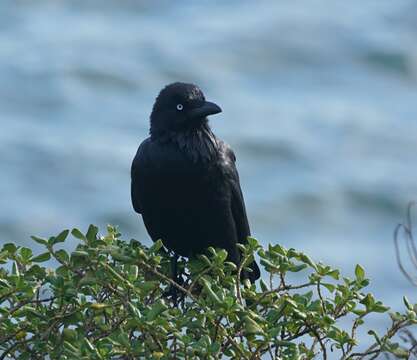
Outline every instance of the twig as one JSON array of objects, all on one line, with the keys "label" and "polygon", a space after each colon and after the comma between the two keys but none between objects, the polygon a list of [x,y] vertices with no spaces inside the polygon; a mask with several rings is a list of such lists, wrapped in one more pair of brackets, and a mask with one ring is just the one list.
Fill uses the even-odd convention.
[{"label": "twig", "polygon": [[[198,304],[198,299],[191,293],[185,288],[174,281],[151,266],[142,261],[141,261],[139,265],[143,266],[146,270],[156,275],[162,279],[178,289],[188,296],[194,301]],[[234,340],[227,332],[225,328],[219,323],[218,325],[223,334],[239,353],[242,359],[248,359]],[[210,319],[209,321],[214,325],[216,325],[215,321]]]},{"label": "twig", "polygon": [[294,286],[290,285],[280,286],[271,290],[266,291],[262,293],[258,301],[259,302],[260,302],[267,296],[271,294],[278,293],[281,291],[292,290],[300,289],[303,288],[308,287],[314,285],[311,283],[307,283],[303,284]]},{"label": "twig", "polygon": [[398,266],[403,274],[413,285],[417,286],[417,278],[413,277],[405,268],[402,262],[400,253],[399,238],[400,230],[403,230],[406,237],[405,242],[406,242],[407,250],[411,260],[412,264],[417,268],[417,249],[414,241],[412,228],[411,211],[412,207],[417,203],[415,202],[410,202],[407,209],[406,223],[404,224],[402,223],[397,225],[395,229],[393,234],[395,249],[396,259]]},{"label": "twig", "polygon": [[320,289],[321,283],[320,285],[320,280],[318,280],[317,283],[317,291],[320,301],[323,313],[324,316],[326,313],[325,305],[324,302],[323,297],[321,293],[321,287]]},{"label": "twig", "polygon": [[243,268],[249,257],[245,257],[240,263],[237,271],[236,278],[236,296],[241,306],[243,307],[244,305],[241,295],[240,285],[241,281],[241,273]]},{"label": "twig", "polygon": [[323,342],[323,340],[317,330],[313,327],[307,322],[305,322],[306,327],[312,332],[318,341],[322,350],[323,356],[323,360],[327,360],[327,351],[325,346]]}]

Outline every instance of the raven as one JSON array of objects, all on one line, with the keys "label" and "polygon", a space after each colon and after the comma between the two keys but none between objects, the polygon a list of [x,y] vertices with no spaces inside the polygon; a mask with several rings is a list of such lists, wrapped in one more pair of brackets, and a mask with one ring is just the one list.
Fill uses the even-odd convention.
[{"label": "raven", "polygon": [[[222,248],[228,252],[229,260],[238,265],[240,261],[240,254],[236,244],[246,242],[250,232],[245,206],[235,162],[236,158],[231,148],[213,134],[208,124],[207,116],[222,112],[219,106],[206,100],[202,92],[196,85],[177,82],[166,86],[160,92],[155,101],[150,118],[150,136],[142,142],[138,149],[131,168],[131,197],[134,210],[142,216],[146,228],[153,241],[162,239],[164,245],[178,256],[190,257],[201,253],[210,246]],[[253,282],[261,276],[258,266],[254,260],[249,266],[253,270],[244,275]],[[176,276],[176,257],[174,271]]]}]

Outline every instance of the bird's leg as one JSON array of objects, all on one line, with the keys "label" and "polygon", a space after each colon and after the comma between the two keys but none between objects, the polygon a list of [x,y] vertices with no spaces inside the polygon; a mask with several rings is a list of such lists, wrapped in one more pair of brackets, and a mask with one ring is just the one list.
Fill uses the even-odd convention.
[{"label": "bird's leg", "polygon": [[[177,280],[178,276],[177,272],[178,268],[178,255],[174,253],[173,257],[171,257],[171,276],[173,281],[177,283],[179,282]],[[176,289],[172,284],[171,287],[170,292],[172,295],[173,302],[175,307],[177,307],[178,303],[177,302],[178,289]]]},{"label": "bird's leg", "polygon": [[[178,260],[179,256],[178,255],[174,253],[172,257],[170,262],[171,266],[171,278],[175,283],[179,284],[182,283],[178,280],[180,280],[178,276]],[[179,306],[178,305],[178,290],[175,286],[171,284],[169,288],[165,294],[168,297],[172,297],[173,302],[175,307]]]},{"label": "bird's leg", "polygon": [[178,260],[179,256],[178,255],[174,253],[174,255],[175,256],[171,257],[171,272],[172,280],[178,283],[178,273],[177,275],[178,267]]}]

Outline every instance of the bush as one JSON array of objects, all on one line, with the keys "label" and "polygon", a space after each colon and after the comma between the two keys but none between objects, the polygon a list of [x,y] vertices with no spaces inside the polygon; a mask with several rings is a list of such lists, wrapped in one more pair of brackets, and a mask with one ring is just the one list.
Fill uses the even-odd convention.
[{"label": "bush", "polygon": [[[0,254],[0,360],[8,356],[13,359],[173,359],[218,359],[223,358],[256,359],[264,358],[285,359],[339,358],[344,359],[373,358],[384,352],[407,358],[412,352],[392,340],[399,331],[416,323],[415,307],[405,299],[406,314],[391,313],[391,327],[382,335],[369,330],[371,346],[365,349],[358,344],[357,331],[370,313],[386,313],[389,308],[362,291],[369,283],[362,266],[356,265],[354,279],[341,276],[338,270],[314,261],[303,253],[277,245],[263,249],[255,239],[249,239],[248,244],[242,247],[243,265],[249,263],[256,251],[265,270],[263,278],[257,286],[241,279],[242,268],[226,261],[227,253],[223,250],[209,249],[208,254],[188,262],[181,260],[179,266],[184,275],[180,285],[170,279],[170,257],[160,241],[148,248],[136,241],[124,242],[115,228],[109,226],[106,236],[98,236],[98,228],[91,226],[85,235],[75,228],[71,234],[80,241],[75,251],[69,253],[63,249],[58,249],[70,234],[68,230],[48,239],[32,238],[45,247],[45,252],[35,256],[29,248],[5,244]],[[181,296],[178,306],[174,306],[166,292],[173,286]],[[51,260],[57,261],[56,269],[49,269],[39,264]],[[353,322],[349,328],[340,324],[345,317]]]}]

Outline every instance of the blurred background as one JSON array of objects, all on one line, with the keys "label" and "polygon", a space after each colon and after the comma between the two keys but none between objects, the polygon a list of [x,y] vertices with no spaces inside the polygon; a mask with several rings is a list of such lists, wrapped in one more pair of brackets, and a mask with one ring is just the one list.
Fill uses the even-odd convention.
[{"label": "blurred background", "polygon": [[112,1],[2,0],[0,6],[0,242],[34,246],[29,235],[51,236],[66,228],[78,227],[85,230],[91,222],[103,228],[109,223],[118,225],[125,238],[134,237],[150,244],[142,221],[133,211],[130,201],[130,164],[138,146],[148,133],[148,119],[154,99],[163,86],[176,80],[197,83],[209,99],[221,105],[223,113],[210,119],[213,131],[235,149],[253,234],[263,243],[278,243],[301,250],[352,275],[355,263],[362,263],[372,280],[369,290],[394,308],[402,308],[402,295],[407,294],[413,302],[417,301],[414,290],[400,273],[395,262],[392,235],[395,225],[404,218],[407,202],[417,198],[417,3],[411,0],[339,1],[244,2],[232,1]]}]

